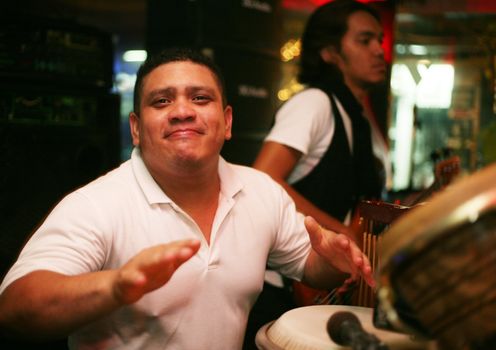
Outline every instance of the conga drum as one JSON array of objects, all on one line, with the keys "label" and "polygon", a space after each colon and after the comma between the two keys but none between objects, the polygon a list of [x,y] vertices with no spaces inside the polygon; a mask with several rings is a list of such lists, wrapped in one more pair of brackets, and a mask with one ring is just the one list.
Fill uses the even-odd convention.
[{"label": "conga drum", "polygon": [[391,350],[399,350],[430,349],[425,341],[419,341],[410,336],[404,334],[382,330],[375,328],[372,322],[373,309],[364,307],[337,305],[312,305],[293,309],[288,311],[276,320],[264,325],[256,334],[255,342],[259,350],[323,350],[344,349],[346,348],[333,342],[327,331],[327,324],[332,315],[339,312],[350,312],[358,318],[364,331],[373,334]]},{"label": "conga drum", "polygon": [[396,221],[382,237],[378,287],[379,308],[387,321],[395,329],[436,339],[440,349],[496,349],[496,163],[457,181],[422,206],[412,209]]}]

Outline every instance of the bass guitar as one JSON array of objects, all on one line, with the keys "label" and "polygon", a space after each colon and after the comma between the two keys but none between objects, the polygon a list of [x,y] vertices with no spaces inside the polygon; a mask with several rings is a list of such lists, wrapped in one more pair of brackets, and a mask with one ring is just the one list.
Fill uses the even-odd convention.
[{"label": "bass guitar", "polygon": [[[361,232],[362,241],[358,243],[371,262],[373,270],[379,263],[379,255],[378,251],[380,236],[394,220],[411,208],[427,200],[433,195],[448,186],[460,174],[460,158],[447,149],[443,149],[435,152],[436,156],[432,156],[434,163],[434,181],[429,187],[409,197],[403,203],[388,203],[380,201],[362,201],[355,212],[354,218],[351,225],[357,232]],[[351,283],[347,280],[344,285],[329,291],[311,288],[297,281],[292,282],[294,302],[299,306],[322,305],[348,305],[373,307],[375,292],[361,280]]]}]

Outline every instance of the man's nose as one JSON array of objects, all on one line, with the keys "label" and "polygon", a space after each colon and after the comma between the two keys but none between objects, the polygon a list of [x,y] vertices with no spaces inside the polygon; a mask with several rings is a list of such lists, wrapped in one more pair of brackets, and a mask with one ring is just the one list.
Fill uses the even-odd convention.
[{"label": "man's nose", "polygon": [[175,122],[189,120],[193,120],[196,116],[196,112],[195,110],[189,101],[178,99],[174,103],[169,113],[169,119],[171,122]]},{"label": "man's nose", "polygon": [[385,56],[384,55],[385,51],[384,48],[383,43],[380,41],[378,40],[374,42],[373,47],[373,52],[377,55]]}]

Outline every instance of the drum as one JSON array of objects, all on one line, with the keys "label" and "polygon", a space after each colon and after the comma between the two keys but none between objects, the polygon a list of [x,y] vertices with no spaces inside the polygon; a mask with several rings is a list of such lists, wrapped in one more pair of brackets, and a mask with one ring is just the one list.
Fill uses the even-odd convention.
[{"label": "drum", "polygon": [[380,340],[388,346],[390,350],[423,349],[428,349],[425,342],[417,341],[407,335],[399,333],[376,329],[372,323],[372,309],[363,307],[335,305],[315,305],[292,309],[283,314],[280,318],[263,326],[257,333],[255,340],[258,349],[263,350],[322,350],[343,349],[344,347],[338,345],[333,342],[327,332],[327,322],[334,313],[344,311],[353,313],[359,320],[364,330],[375,335]]},{"label": "drum", "polygon": [[441,349],[496,349],[496,164],[457,181],[423,205],[413,209],[396,221],[382,237],[378,287],[379,310],[395,329],[407,332],[413,332],[436,339]]}]

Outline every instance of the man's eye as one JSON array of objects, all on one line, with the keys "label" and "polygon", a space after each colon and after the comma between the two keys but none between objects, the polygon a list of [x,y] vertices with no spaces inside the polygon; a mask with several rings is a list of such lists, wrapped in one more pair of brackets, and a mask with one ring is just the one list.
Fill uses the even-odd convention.
[{"label": "man's eye", "polygon": [[205,102],[210,101],[211,99],[210,97],[203,95],[198,95],[193,98],[194,101]]},{"label": "man's eye", "polygon": [[164,98],[159,98],[161,99],[157,99],[155,102],[155,104],[166,104],[170,102],[168,99]]}]

